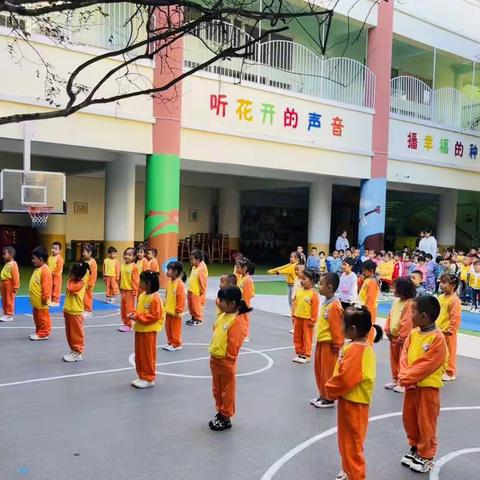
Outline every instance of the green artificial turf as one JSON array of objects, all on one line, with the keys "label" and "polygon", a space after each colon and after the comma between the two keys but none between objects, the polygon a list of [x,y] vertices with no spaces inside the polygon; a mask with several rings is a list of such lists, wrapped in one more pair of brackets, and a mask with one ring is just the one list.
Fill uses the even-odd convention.
[{"label": "green artificial turf", "polygon": [[255,293],[259,295],[272,295],[287,296],[287,289],[285,281],[256,281],[255,284]]}]

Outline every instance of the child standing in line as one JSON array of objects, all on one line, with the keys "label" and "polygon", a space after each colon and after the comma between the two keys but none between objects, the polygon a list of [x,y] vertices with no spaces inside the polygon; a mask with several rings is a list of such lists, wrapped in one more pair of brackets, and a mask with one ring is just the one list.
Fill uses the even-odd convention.
[{"label": "child standing in line", "polygon": [[3,314],[0,318],[0,322],[9,322],[13,321],[15,305],[15,297],[20,285],[20,279],[18,266],[15,260],[14,261],[16,253],[14,247],[8,246],[3,249],[3,255],[4,265],[0,274],[0,290],[2,301]]},{"label": "child standing in line", "polygon": [[149,270],[149,262],[147,258],[146,257],[145,250],[143,246],[138,246],[136,250],[136,257],[137,261],[136,262],[139,274],[139,275],[144,271]]},{"label": "child standing in line", "polygon": [[290,311],[292,307],[292,292],[294,284],[296,278],[295,269],[296,265],[300,263],[303,264],[300,255],[295,251],[290,253],[290,263],[283,266],[274,268],[267,271],[267,275],[268,274],[284,275],[287,286],[287,290],[288,300]]},{"label": "child standing in line", "polygon": [[353,305],[357,301],[358,289],[358,279],[356,274],[352,271],[355,261],[352,257],[348,257],[343,261],[342,266],[343,273],[341,274],[339,282],[339,298],[341,302],[343,309]]},{"label": "child standing in line", "polygon": [[416,289],[417,296],[423,295],[426,294],[426,290],[423,285],[423,276],[422,272],[418,270],[414,270],[410,275],[410,278],[414,285]]},{"label": "child standing in line", "polygon": [[134,261],[135,257],[135,249],[131,247],[124,250],[124,262],[121,267],[120,280],[121,306],[121,316],[123,324],[117,330],[123,333],[133,332],[131,316],[134,311],[135,313],[135,300],[139,287],[139,281],[138,268]]},{"label": "child standing in line", "polygon": [[443,386],[442,377],[445,371],[445,365],[448,353],[446,343],[441,331],[436,325],[435,321],[440,313],[440,304],[435,297],[428,295],[423,295],[412,300],[412,319],[414,328],[406,339],[400,361],[399,384],[406,388],[403,409],[403,422],[411,452],[404,455],[401,460],[402,464],[419,473],[427,473],[433,466],[433,461],[437,448],[437,423],[440,410],[440,400],[439,389]]},{"label": "child standing in line", "polygon": [[312,346],[312,340],[314,328],[318,319],[319,305],[319,297],[313,286],[318,282],[318,273],[306,269],[299,278],[301,282],[302,288],[298,290],[293,301],[292,317],[294,322],[294,342],[296,357],[292,358],[294,363],[305,364],[310,361]]},{"label": "child standing in line", "polygon": [[116,297],[119,292],[119,287],[118,283],[120,279],[120,264],[116,257],[118,252],[116,248],[112,246],[110,246],[107,251],[108,257],[104,259],[103,268],[103,277],[105,282],[106,288],[106,298],[105,303],[110,304],[115,303]]},{"label": "child standing in line", "polygon": [[315,271],[320,274],[321,264],[320,258],[316,247],[312,247],[310,253],[311,254],[307,257],[306,266],[309,270]]},{"label": "child standing in line", "polygon": [[392,276],[392,280],[394,283],[396,279],[404,276],[406,273],[405,271],[407,270],[403,261],[403,256],[402,252],[396,252],[394,256],[394,267]]},{"label": "child standing in line", "polygon": [[[295,298],[296,294],[302,287],[300,278],[303,273],[305,269],[305,264],[301,263],[298,263],[295,267],[295,278],[292,289],[291,290],[291,298],[292,306],[293,308],[293,299]],[[290,314],[292,322],[292,327],[290,331],[291,334],[295,333],[294,332],[294,322],[292,308],[290,309]]]},{"label": "child standing in line", "polygon": [[376,375],[376,356],[367,338],[373,327],[375,331],[374,342],[378,342],[382,337],[382,331],[379,326],[372,324],[371,315],[367,307],[348,307],[343,314],[343,329],[346,339],[351,340],[341,349],[334,373],[325,386],[327,398],[331,400],[338,399],[337,421],[338,429],[338,443],[343,467],[337,478],[341,480],[366,480],[366,467],[364,455],[364,443],[368,426],[369,405],[372,399]]},{"label": "child standing in line", "polygon": [[209,347],[210,359],[210,365],[212,376],[212,389],[217,411],[214,419],[209,422],[210,430],[219,431],[230,429],[232,425],[230,420],[235,414],[236,380],[237,361],[240,349],[244,339],[243,315],[250,311],[242,298],[242,293],[238,287],[229,287],[218,291],[219,306],[222,313],[218,315],[213,328],[213,336]]},{"label": "child standing in line", "polygon": [[204,308],[206,300],[208,269],[203,259],[203,253],[199,250],[192,250],[190,259],[192,267],[188,285],[188,292],[187,296],[189,312],[191,316],[191,319],[186,321],[186,325],[193,326],[201,326],[203,322],[204,312]]},{"label": "child standing in line", "polygon": [[154,248],[149,248],[147,251],[147,255],[146,255],[148,262],[148,270],[158,273],[160,272],[160,269],[159,264],[157,258],[156,258],[158,253],[156,249]]},{"label": "child standing in line", "polygon": [[436,322],[437,326],[444,334],[448,352],[448,363],[445,374],[441,377],[443,381],[454,381],[456,377],[457,338],[457,334],[461,321],[461,302],[456,292],[458,287],[459,281],[457,276],[452,274],[443,274],[440,279],[440,288],[443,293],[437,298],[440,304],[441,310]]},{"label": "child standing in line", "polygon": [[51,298],[52,286],[52,276],[49,268],[47,264],[48,256],[47,250],[43,247],[36,247],[32,252],[32,263],[35,269],[30,279],[29,286],[29,291],[30,301],[33,308],[33,317],[36,329],[35,333],[30,335],[30,340],[35,341],[39,341],[46,340],[50,337],[52,328],[49,310],[49,306]]},{"label": "child standing in line", "polygon": [[166,319],[165,320],[165,328],[167,340],[167,345],[161,347],[167,351],[177,351],[182,349],[182,316],[185,308],[186,298],[186,294],[184,284],[186,277],[183,268],[183,264],[178,261],[174,261],[167,264],[167,276],[169,280],[166,291],[165,304]]},{"label": "child standing in line", "polygon": [[[164,321],[164,310],[161,298],[159,292],[159,277],[158,273],[150,271],[144,271],[140,276],[140,287],[142,291],[138,300],[137,309],[127,315],[130,323],[134,321],[135,337],[135,364],[138,377],[130,383],[136,388],[143,389],[155,386],[156,370],[157,340],[157,334],[162,329]],[[131,264],[138,275],[137,266],[133,263],[135,255],[135,249],[130,247],[128,255],[131,256]]]},{"label": "child standing in line", "polygon": [[73,263],[70,269],[69,279],[67,285],[64,306],[65,332],[70,349],[70,353],[64,355],[63,360],[68,363],[83,361],[84,342],[84,319],[83,315],[84,307],[84,299],[86,288],[86,283],[85,278],[88,271],[88,265],[85,263]]},{"label": "child standing in line", "polygon": [[390,343],[390,362],[392,377],[392,381],[384,385],[384,388],[400,393],[404,393],[405,389],[398,384],[398,378],[401,350],[406,339],[413,327],[412,321],[411,304],[412,299],[416,297],[416,291],[413,282],[407,277],[401,277],[394,281],[393,289],[395,298],[387,318],[384,330],[387,337]]},{"label": "child standing in line", "polygon": [[[220,276],[219,283],[219,289],[224,289],[230,287],[237,286],[237,276],[234,274],[224,274]],[[220,301],[217,296],[217,299],[215,300],[216,308],[216,317],[222,313],[219,306]]]},{"label": "child standing in line", "polygon": [[85,307],[84,317],[87,318],[93,315],[93,293],[97,278],[97,264],[95,258],[95,245],[88,243],[83,246],[82,256],[83,260],[89,265],[89,271],[87,275],[87,283],[86,290],[84,298],[84,309]]},{"label": "child standing in line", "polygon": [[[242,293],[242,297],[249,309],[252,309],[252,300],[255,294],[254,284],[251,275],[253,275],[255,268],[254,264],[248,259],[244,257],[238,260],[236,264],[237,286],[239,287]],[[250,317],[248,313],[245,313],[243,317],[244,319],[244,336],[245,334],[244,342],[249,342],[250,324]]]},{"label": "child standing in line", "polygon": [[468,299],[472,296],[469,294],[471,289],[469,282],[470,278],[471,260],[467,255],[462,258],[462,264],[460,268],[460,273],[459,278],[460,276],[459,296],[462,302],[462,305],[468,305]]},{"label": "child standing in line", "polygon": [[471,291],[472,303],[472,312],[480,312],[479,304],[480,290],[480,261],[476,260],[473,264],[473,272],[470,272],[469,277],[469,286]]},{"label": "child standing in line", "polygon": [[314,368],[317,387],[320,395],[309,402],[317,408],[324,408],[333,407],[336,403],[332,400],[328,400],[325,388],[325,384],[333,375],[339,352],[344,342],[344,338],[342,328],[343,324],[342,319],[343,309],[339,299],[334,296],[339,286],[339,278],[337,274],[333,273],[327,273],[320,278],[319,287],[319,294],[325,298],[325,301],[321,307],[319,316]]},{"label": "child standing in line", "polygon": [[60,301],[62,285],[62,277],[64,264],[64,260],[60,253],[62,248],[61,242],[53,242],[51,248],[51,254],[48,260],[48,266],[51,272],[52,276],[52,293],[50,307],[57,307],[60,305]]},{"label": "child standing in line", "polygon": [[[362,264],[363,279],[363,283],[359,293],[359,301],[361,306],[365,306],[370,312],[372,325],[376,323],[379,293],[379,287],[378,282],[375,276],[375,273],[377,266],[373,260],[367,260]],[[373,341],[375,334],[373,327],[368,337],[370,344],[374,343]]]}]

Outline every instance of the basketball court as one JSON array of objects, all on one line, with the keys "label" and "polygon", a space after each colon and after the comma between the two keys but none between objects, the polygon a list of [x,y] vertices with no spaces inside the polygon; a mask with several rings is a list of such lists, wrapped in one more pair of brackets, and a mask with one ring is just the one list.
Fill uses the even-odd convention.
[{"label": "basketball court", "polygon": [[[94,316],[86,320],[86,349],[83,362],[69,365],[61,360],[67,349],[60,309],[52,310],[54,332],[47,342],[30,342],[27,337],[33,330],[33,319],[27,314],[19,315],[13,323],[0,325],[0,433],[0,478],[41,480],[88,479],[116,480],[191,479],[279,480],[308,478],[333,479],[341,467],[337,451],[334,409],[318,410],[308,404],[316,392],[312,365],[293,364],[289,319],[284,316],[259,310],[252,313],[251,341],[243,349],[239,359],[237,409],[232,430],[218,433],[209,431],[208,422],[215,413],[211,390],[207,345],[210,340],[214,306],[210,299],[207,305],[206,325],[199,327],[184,327],[184,350],[172,353],[158,350],[158,376],[155,388],[141,391],[130,387],[130,381],[135,377],[132,334],[119,333],[116,328],[120,323],[117,307],[104,305],[97,295]],[[470,480],[479,477],[480,386],[478,379],[480,361],[462,356],[459,360],[459,379],[443,388],[437,469],[423,478]],[[406,480],[420,477],[399,464],[399,460],[407,448],[401,421],[402,395],[384,390],[383,385],[389,378],[387,346],[385,341],[375,347],[378,361],[378,377],[366,447],[369,476],[372,480]],[[166,339],[162,331],[159,336],[159,348]],[[217,280],[211,279],[212,290]]]}]

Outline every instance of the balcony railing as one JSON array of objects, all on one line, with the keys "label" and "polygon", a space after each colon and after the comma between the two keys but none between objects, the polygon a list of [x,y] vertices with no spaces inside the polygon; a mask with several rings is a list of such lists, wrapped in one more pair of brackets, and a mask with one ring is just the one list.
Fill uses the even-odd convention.
[{"label": "balcony railing", "polygon": [[434,91],[425,83],[413,77],[402,76],[391,79],[391,99],[390,112],[406,118],[434,123],[451,129],[463,131],[480,132],[480,98],[478,101],[467,97],[454,88],[444,88]]},{"label": "balcony railing", "polygon": [[[367,67],[353,59],[343,58],[324,59],[302,45],[293,42],[281,40],[272,40],[262,43],[256,43],[242,51],[247,58],[229,58],[220,60],[206,67],[206,71],[230,78],[325,99],[362,107],[374,108],[375,76]],[[185,36],[184,43],[184,64],[186,69],[192,69],[211,59],[218,53],[230,47],[238,48],[253,41],[252,37],[242,30],[226,22],[214,22],[205,26],[199,26],[194,34]]]}]

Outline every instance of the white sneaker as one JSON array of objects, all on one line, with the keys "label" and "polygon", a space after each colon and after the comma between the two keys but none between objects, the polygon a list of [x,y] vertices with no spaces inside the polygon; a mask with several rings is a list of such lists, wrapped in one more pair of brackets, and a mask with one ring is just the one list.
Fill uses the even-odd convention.
[{"label": "white sneaker", "polygon": [[393,389],[394,392],[399,393],[405,393],[405,387],[398,385],[396,385]]},{"label": "white sneaker", "polygon": [[343,471],[340,471],[335,480],[348,480],[348,477],[346,473],[342,470]]},{"label": "white sneaker", "polygon": [[110,297],[106,297],[104,303],[107,304],[111,303],[111,299]]},{"label": "white sneaker", "polygon": [[83,312],[83,314],[82,314],[84,318],[90,318],[93,314],[93,312],[85,312],[87,311]]},{"label": "white sneaker", "polygon": [[454,381],[456,380],[456,376],[451,376],[445,373],[442,377],[442,381]]},{"label": "white sneaker", "polygon": [[304,357],[297,355],[296,357],[292,359],[293,362],[302,364],[306,364],[307,362],[307,361],[306,357]]},{"label": "white sneaker", "polygon": [[5,315],[1,317],[0,318],[0,322],[12,322],[14,320],[13,317],[14,316]]},{"label": "white sneaker", "polygon": [[131,381],[131,385],[134,386],[140,381],[142,381],[138,378],[135,379]]},{"label": "white sneaker", "polygon": [[244,342],[245,343],[249,343],[250,341],[249,337],[245,337]]},{"label": "white sneaker", "polygon": [[71,352],[63,356],[63,359],[64,361],[69,363],[81,361],[83,360],[83,357],[81,353],[72,351]]},{"label": "white sneaker", "polygon": [[155,386],[155,382],[153,381],[148,381],[140,379],[137,379],[137,382],[136,380],[134,384],[132,381],[132,385],[136,388],[141,389],[143,389]]},{"label": "white sneaker", "polygon": [[294,329],[292,329],[288,332],[291,334],[293,334],[294,333]]},{"label": "white sneaker", "polygon": [[394,389],[397,385],[398,384],[394,381],[393,381],[386,383],[384,386],[384,388],[390,390],[394,390]]},{"label": "white sneaker", "polygon": [[182,350],[182,346],[174,347],[176,346],[170,345],[165,345],[161,347],[163,350],[172,352],[175,351]]},{"label": "white sneaker", "polygon": [[49,306],[52,307],[59,307],[60,305],[60,303],[58,302],[52,302],[54,301],[50,302]]},{"label": "white sneaker", "polygon": [[29,338],[33,341],[41,341],[48,340],[49,338],[49,336],[43,337],[38,336],[36,333],[35,334],[31,334]]}]

